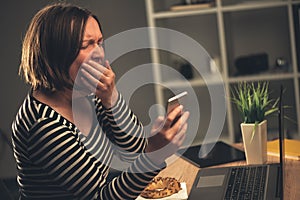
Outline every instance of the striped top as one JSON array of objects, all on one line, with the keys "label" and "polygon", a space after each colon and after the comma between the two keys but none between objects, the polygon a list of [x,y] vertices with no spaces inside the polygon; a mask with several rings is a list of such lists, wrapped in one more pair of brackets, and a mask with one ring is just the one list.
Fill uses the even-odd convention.
[{"label": "striped top", "polygon": [[[144,136],[144,132],[143,127],[131,110],[128,107],[120,94],[117,102],[115,106],[109,109],[105,109],[102,105],[100,99],[92,96],[88,98],[95,107],[95,113],[99,123],[94,123],[88,136],[84,136],[75,125],[63,117],[53,109],[45,104],[40,102],[28,94],[18,112],[12,126],[13,133],[12,138],[14,149],[14,155],[16,160],[18,173],[17,179],[20,190],[20,199],[104,199],[108,200],[117,199],[135,199],[152,178],[165,166],[156,166],[143,152],[147,142]],[[106,179],[110,169],[110,165],[115,155],[130,163],[128,169],[124,171],[110,182],[106,181]]]}]

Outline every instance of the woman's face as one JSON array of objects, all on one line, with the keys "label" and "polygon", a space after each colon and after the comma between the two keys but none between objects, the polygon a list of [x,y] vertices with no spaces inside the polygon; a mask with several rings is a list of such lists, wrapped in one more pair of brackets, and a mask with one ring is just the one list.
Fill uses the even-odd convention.
[{"label": "woman's face", "polygon": [[96,59],[101,60],[105,59],[104,58],[104,51],[102,45],[103,41],[103,37],[99,26],[97,22],[93,17],[89,17],[87,21],[84,33],[83,40],[80,51],[77,57],[72,64],[69,70],[69,73],[71,78],[75,83],[75,80],[81,65],[86,58],[91,55],[91,54],[93,50],[93,55],[97,54],[98,58]]}]

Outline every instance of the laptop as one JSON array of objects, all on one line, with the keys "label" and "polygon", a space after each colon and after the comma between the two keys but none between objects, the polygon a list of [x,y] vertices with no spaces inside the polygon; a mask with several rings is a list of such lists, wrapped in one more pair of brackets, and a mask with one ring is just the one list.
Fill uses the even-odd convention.
[{"label": "laptop", "polygon": [[[265,199],[270,200],[270,199],[274,200],[279,199],[283,200],[284,194],[284,154],[284,127],[283,120],[282,97],[282,85],[280,91],[280,95],[278,105],[278,120],[279,126],[278,131],[279,135],[280,159],[279,163],[256,165],[237,166],[214,168],[205,168],[198,171],[189,196],[188,200],[196,200],[200,199],[211,200],[228,199],[232,200],[234,199],[241,200],[245,199],[254,200],[254,199],[261,200]],[[248,183],[244,182],[248,180]]]}]

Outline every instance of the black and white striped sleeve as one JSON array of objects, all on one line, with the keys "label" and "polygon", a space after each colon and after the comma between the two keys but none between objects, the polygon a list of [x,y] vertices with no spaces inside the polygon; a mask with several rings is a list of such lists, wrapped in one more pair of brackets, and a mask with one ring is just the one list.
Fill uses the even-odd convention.
[{"label": "black and white striped sleeve", "polygon": [[132,161],[137,158],[138,154],[142,152],[145,148],[147,144],[147,140],[142,123],[138,119],[137,117],[128,106],[126,102],[123,98],[119,92],[119,97],[117,103],[111,108],[104,110],[106,116],[107,116],[106,120],[107,124],[104,126],[109,127],[110,136],[111,134],[114,139],[114,143],[119,147],[119,154],[122,160]]},{"label": "black and white striped sleeve", "polygon": [[106,182],[105,177],[102,173],[104,165],[87,151],[76,134],[58,120],[46,118],[40,120],[31,127],[28,148],[30,159],[34,164],[39,166],[44,169],[47,174],[61,187],[73,194],[74,198],[83,199],[135,199],[152,178],[158,173],[163,166],[157,166],[148,159],[147,155],[142,153],[136,158],[127,171],[125,171],[111,182]]}]

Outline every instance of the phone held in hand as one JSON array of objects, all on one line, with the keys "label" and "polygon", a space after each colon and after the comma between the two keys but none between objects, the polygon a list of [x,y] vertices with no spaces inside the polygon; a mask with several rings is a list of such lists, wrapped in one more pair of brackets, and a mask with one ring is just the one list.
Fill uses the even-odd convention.
[{"label": "phone held in hand", "polygon": [[[168,99],[166,109],[166,115],[170,113],[170,112],[181,104],[182,103],[180,103],[183,98],[187,95],[187,92],[185,91],[183,92],[182,92]],[[175,121],[173,121],[171,126],[179,119],[181,115],[179,115],[173,120]]]},{"label": "phone held in hand", "polygon": [[166,114],[170,113],[173,109],[180,105],[180,100],[187,95],[187,92],[186,91],[182,92],[168,99],[166,109],[167,107]]}]

